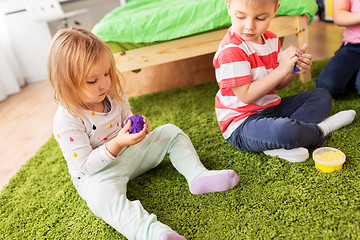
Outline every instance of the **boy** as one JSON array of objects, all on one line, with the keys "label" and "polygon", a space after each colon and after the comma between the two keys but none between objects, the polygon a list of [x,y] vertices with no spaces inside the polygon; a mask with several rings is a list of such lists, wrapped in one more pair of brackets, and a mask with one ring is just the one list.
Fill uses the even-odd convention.
[{"label": "boy", "polygon": [[[352,110],[340,112],[326,119],[325,118],[331,110],[332,99],[329,93],[323,89],[317,89],[302,93],[282,99],[276,95],[275,90],[284,88],[293,80],[296,75],[309,71],[312,63],[312,56],[306,53],[307,43],[301,49],[291,46],[282,52],[280,42],[275,34],[267,30],[280,5],[277,0],[226,0],[228,12],[231,18],[232,24],[222,41],[214,57],[214,65],[219,88],[215,101],[216,114],[223,136],[230,144],[238,149],[253,152],[263,152],[268,155],[277,156],[291,162],[298,162],[306,160],[309,155],[308,150],[304,147],[317,147],[323,144],[325,135],[352,122],[356,113]],[[299,71],[293,71],[295,63]]]}]

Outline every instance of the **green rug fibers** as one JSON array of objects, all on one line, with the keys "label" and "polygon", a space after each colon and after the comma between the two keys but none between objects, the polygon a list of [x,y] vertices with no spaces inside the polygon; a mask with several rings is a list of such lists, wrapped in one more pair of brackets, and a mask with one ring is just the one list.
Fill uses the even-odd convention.
[{"label": "green rug fibers", "polygon": [[[211,169],[233,169],[240,175],[240,182],[234,189],[226,192],[195,196],[190,194],[185,180],[172,166],[167,157],[158,167],[130,182],[128,186],[128,197],[133,200],[139,199],[148,211],[156,214],[159,220],[167,224],[188,239],[212,240],[233,239],[266,239],[275,238],[298,239],[326,239],[335,238],[348,239],[360,236],[360,184],[359,147],[360,125],[358,116],[353,124],[327,136],[324,146],[331,146],[341,150],[347,155],[347,160],[342,171],[330,174],[322,173],[315,168],[312,158],[302,163],[292,163],[260,153],[250,153],[239,151],[231,147],[222,137],[216,121],[214,109],[214,97],[217,91],[216,81],[210,83],[153,94],[130,99],[134,112],[148,117],[153,128],[166,123],[176,124],[189,135],[205,166]],[[78,195],[71,182],[64,159],[56,142],[52,137],[22,168],[11,180],[0,194],[0,239],[125,239],[118,232],[91,213],[86,204]],[[354,109],[359,113],[359,97],[354,93],[340,100],[334,101],[332,113],[346,109]],[[287,88],[278,93],[282,96],[292,95],[298,92],[313,89],[315,84],[314,80],[305,84],[296,80]],[[326,61],[313,63],[313,77],[316,77]]]}]

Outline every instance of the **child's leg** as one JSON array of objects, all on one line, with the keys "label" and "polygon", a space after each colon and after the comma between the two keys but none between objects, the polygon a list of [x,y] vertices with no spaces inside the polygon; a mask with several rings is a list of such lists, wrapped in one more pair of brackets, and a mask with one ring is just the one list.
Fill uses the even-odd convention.
[{"label": "child's leg", "polygon": [[323,133],[316,123],[307,123],[301,122],[287,118],[273,117],[253,117],[255,118],[250,118],[240,125],[238,129],[234,131],[230,138],[227,139],[231,145],[241,150],[252,152],[260,152],[275,149],[290,149],[302,147],[317,147],[322,145],[324,141],[324,137]]},{"label": "child's leg", "polygon": [[[273,117],[288,118],[289,120],[293,120],[306,123],[318,123],[324,119],[327,116],[331,109],[332,103],[332,99],[330,93],[325,89],[316,89],[301,93],[291,96],[282,99],[281,103],[277,106],[270,109],[269,114],[265,112],[258,115],[262,115],[265,117]],[[294,144],[298,147],[288,148],[276,148],[272,149],[264,150],[264,154],[271,156],[277,156],[290,162],[300,162],[304,161],[309,158],[309,151],[305,148]],[[295,142],[290,136],[289,141]]]},{"label": "child's leg", "polygon": [[185,237],[182,236],[174,232],[164,232],[160,234],[160,236],[159,240],[186,240]]},{"label": "child's leg", "polygon": [[202,164],[193,146],[189,137],[184,132],[174,125],[167,125],[166,130],[165,130],[172,138],[168,147],[168,151],[170,159],[175,168],[186,178],[189,184],[191,194],[201,194],[225,191],[231,189],[238,184],[239,178],[237,174],[232,170],[207,170]]},{"label": "child's leg", "polygon": [[321,129],[323,131],[324,135],[326,135],[345,126],[349,124],[354,120],[356,113],[354,110],[344,110],[346,111],[341,111],[327,118],[318,124],[318,125]]},{"label": "child's leg", "polygon": [[[110,168],[105,171],[101,171],[90,176],[88,176],[81,180],[78,190],[79,194],[86,202],[91,211],[97,216],[101,218],[128,239],[142,239],[157,240],[161,239],[160,236],[163,232],[170,233],[175,233],[170,227],[158,221],[154,214],[150,214],[146,211],[138,200],[134,201],[131,201],[126,198],[126,185],[128,181],[128,178],[121,176],[117,169]],[[126,173],[126,164],[124,164],[124,168]],[[185,238],[173,238],[181,240]]]},{"label": "child's leg", "polygon": [[142,169],[147,170],[156,166],[161,162],[166,155],[168,154],[173,165],[186,179],[190,187],[190,191],[194,194],[200,194],[214,192],[225,191],[234,187],[239,181],[238,175],[232,170],[210,171],[205,168],[201,162],[188,136],[180,129],[174,125],[170,124],[157,127],[141,144],[141,146],[132,146],[131,148],[141,148],[142,155],[144,160],[141,164],[142,168],[137,170],[132,174],[131,178],[135,177],[144,172]]},{"label": "child's leg", "polygon": [[225,191],[231,189],[237,185],[239,181],[238,175],[232,170],[207,170],[199,175],[198,177],[194,179],[190,185],[190,192],[193,194],[202,194],[214,192],[218,192]]},{"label": "child's leg", "polygon": [[[177,128],[172,125],[166,125],[158,128],[151,132],[144,140],[137,144],[129,147],[117,157],[118,158],[100,171],[81,180],[80,186],[77,189],[82,198],[87,202],[88,206],[96,216],[100,217],[109,224],[126,237],[130,239],[169,240],[183,240],[185,238],[177,234],[168,226],[158,221],[154,214],[150,214],[144,209],[139,201],[131,201],[126,198],[126,186],[128,181],[146,172],[160,164],[161,162],[168,153],[168,145],[171,145],[171,139],[168,135],[172,132],[173,128]],[[192,167],[195,173],[206,170],[201,163],[194,161]]]},{"label": "child's leg", "polygon": [[351,123],[354,120],[356,113],[354,110],[348,110],[339,112],[329,117],[324,120],[324,119],[331,110],[332,102],[331,96],[329,95],[327,90],[319,88],[305,92],[292,96],[284,98],[281,103],[276,109],[275,116],[280,117],[288,117],[291,119],[303,122],[318,123],[318,124],[325,135]]},{"label": "child's leg", "polygon": [[357,91],[357,92],[360,96],[360,70],[359,68],[356,76],[356,79],[355,84]]},{"label": "child's leg", "polygon": [[[314,147],[321,146],[324,141],[324,137],[323,133],[317,124],[327,116],[331,109],[332,103],[332,98],[326,89],[315,89],[284,98],[279,105],[266,109],[260,113],[249,116],[247,120],[238,127],[227,140],[233,146],[241,150],[253,152],[260,152],[270,150],[281,150],[283,155],[300,155],[299,161],[306,159],[307,153],[299,147]],[[279,155],[279,152],[266,152],[266,154],[273,156]],[[290,150],[296,148],[300,148],[289,152],[284,150]]]},{"label": "child's leg", "polygon": [[348,110],[346,111],[342,111],[326,119],[319,124],[313,123],[307,123],[301,122],[287,118],[254,118],[246,121],[227,139],[230,144],[238,149],[253,152],[258,152],[263,151],[266,155],[277,156],[291,162],[298,162],[306,160],[308,157],[308,151],[303,147],[318,147],[323,144],[325,135],[335,130],[352,122],[356,113],[352,110]]},{"label": "child's leg", "polygon": [[273,107],[257,115],[259,116],[268,117],[279,117],[288,118],[292,120],[296,120],[300,122],[311,123],[318,123],[325,119],[329,113],[331,109],[332,105],[332,97],[326,89],[315,89],[304,92],[283,98],[278,106]]},{"label": "child's leg", "polygon": [[345,45],[342,45],[336,52],[333,58],[332,57],[324,68],[323,68],[316,81],[316,88],[326,88],[331,94],[335,98],[345,94],[349,92],[349,90],[354,89],[354,85],[356,74],[360,66],[360,44],[349,44]]}]

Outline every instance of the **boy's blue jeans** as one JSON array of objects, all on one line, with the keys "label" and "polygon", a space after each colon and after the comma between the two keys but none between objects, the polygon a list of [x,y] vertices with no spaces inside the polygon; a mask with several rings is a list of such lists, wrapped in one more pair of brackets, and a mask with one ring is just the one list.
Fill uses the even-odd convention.
[{"label": "boy's blue jeans", "polygon": [[326,88],[334,98],[338,97],[347,93],[352,90],[357,89],[357,93],[360,94],[360,75],[359,71],[360,67],[360,44],[354,44],[348,43],[342,45],[335,53],[334,57],[330,59],[326,66],[322,70],[317,80],[316,85],[317,88]]},{"label": "boy's blue jeans", "polygon": [[283,98],[279,105],[266,109],[259,113],[251,115],[237,128],[227,140],[231,145],[238,149],[251,152],[260,152],[265,150],[285,148],[290,149],[300,147],[318,147],[322,145],[324,141],[324,134],[317,124],[324,120],[330,111],[332,106],[332,100],[331,96],[327,90],[319,88],[287,97]]}]

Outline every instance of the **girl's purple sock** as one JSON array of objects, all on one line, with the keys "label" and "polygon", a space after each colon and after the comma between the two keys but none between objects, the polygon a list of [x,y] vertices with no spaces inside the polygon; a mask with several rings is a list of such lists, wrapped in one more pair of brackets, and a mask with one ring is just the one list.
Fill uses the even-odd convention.
[{"label": "girl's purple sock", "polygon": [[209,170],[211,171],[206,171],[202,173],[191,183],[190,188],[190,192],[193,194],[202,194],[214,192],[218,192],[225,191],[231,189],[237,185],[239,181],[239,178],[235,171],[231,170]]}]

